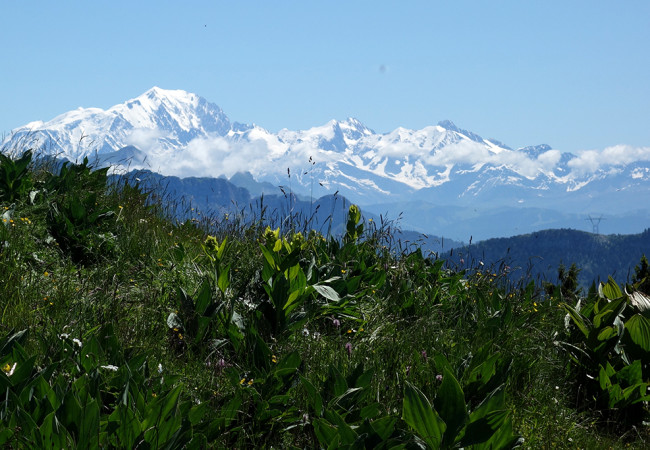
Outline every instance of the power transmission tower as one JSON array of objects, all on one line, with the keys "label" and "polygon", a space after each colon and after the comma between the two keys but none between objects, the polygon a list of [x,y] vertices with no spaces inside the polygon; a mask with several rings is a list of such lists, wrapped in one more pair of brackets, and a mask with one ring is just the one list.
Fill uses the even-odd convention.
[{"label": "power transmission tower", "polygon": [[593,229],[593,233],[597,235],[599,234],[599,225],[602,220],[604,220],[604,218],[602,215],[597,217],[592,217],[590,214],[587,219],[584,219],[590,221],[592,225]]}]

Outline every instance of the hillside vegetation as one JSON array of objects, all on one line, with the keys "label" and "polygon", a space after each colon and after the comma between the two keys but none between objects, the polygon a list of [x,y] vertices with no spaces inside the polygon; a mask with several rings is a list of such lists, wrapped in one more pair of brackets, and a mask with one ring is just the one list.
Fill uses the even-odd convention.
[{"label": "hillside vegetation", "polygon": [[[461,266],[481,262],[507,265],[513,279],[523,278],[534,279],[539,283],[546,281],[557,282],[557,270],[560,265],[568,266],[575,263],[579,269],[578,282],[586,290],[592,283],[607,282],[609,275],[622,284],[629,282],[635,274],[634,269],[643,255],[650,255],[650,228],[639,234],[623,235],[602,235],[568,229],[554,229],[506,238],[498,238],[481,241],[463,248],[455,248],[453,252],[441,256],[449,261],[453,261]],[[462,257],[464,264],[459,264]]]},{"label": "hillside vegetation", "polygon": [[[396,253],[392,226],[363,220],[357,206],[350,206],[343,234],[336,238],[284,220],[275,228],[263,220],[242,222],[237,216],[205,216],[188,208],[185,222],[168,219],[178,206],[161,203],[162,194],[125,181],[108,184],[107,169],[91,170],[86,161],[55,168],[35,163],[28,152],[14,158],[0,155],[0,281],[3,285],[0,333],[0,445],[10,448],[453,448],[597,448],[647,445],[650,435],[645,424],[650,380],[650,299],[632,285],[624,290],[611,280],[578,299],[574,273],[569,271],[558,286],[512,283],[505,272],[486,267],[476,271],[454,271],[416,248]],[[649,268],[641,263],[635,280],[640,288]]]}]

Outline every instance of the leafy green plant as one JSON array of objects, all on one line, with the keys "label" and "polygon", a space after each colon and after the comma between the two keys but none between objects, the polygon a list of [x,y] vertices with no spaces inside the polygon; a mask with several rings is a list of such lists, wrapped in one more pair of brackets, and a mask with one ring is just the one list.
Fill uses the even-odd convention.
[{"label": "leafy green plant", "polygon": [[478,407],[469,413],[460,384],[449,370],[445,369],[442,376],[442,381],[433,406],[423,393],[409,382],[405,384],[402,418],[431,449],[473,446],[471,448],[513,448],[519,438],[513,434],[510,413],[506,410],[504,388],[500,387],[490,393]]},{"label": "leafy green plant", "polygon": [[59,243],[61,249],[69,254],[74,262],[86,263],[98,260],[114,247],[114,236],[106,225],[107,219],[116,214],[112,209],[99,207],[97,194],[91,193],[83,196],[70,196],[62,201],[53,203],[48,218],[48,229],[53,238]]},{"label": "leafy green plant", "polygon": [[110,326],[86,334],[82,340],[61,335],[59,349],[45,365],[40,367],[35,364],[36,356],[29,355],[19,342],[25,339],[25,332],[9,334],[0,343],[0,362],[11,369],[0,371],[0,388],[4,393],[0,402],[0,417],[3,425],[0,429],[0,443],[4,445],[35,446],[42,448],[95,448],[106,445],[127,448],[142,446],[158,448],[205,442],[205,436],[192,429],[202,418],[206,408],[181,399],[182,385],[177,383],[177,377],[163,375],[161,367],[155,375],[150,373],[146,357],[139,355],[126,355],[117,342]]},{"label": "leafy green plant", "polygon": [[359,364],[346,378],[334,365],[329,368],[328,375],[320,392],[307,377],[301,376],[301,382],[307,394],[310,413],[305,424],[311,424],[315,438],[323,446],[329,448],[393,448],[403,442],[408,437],[398,426],[398,418],[391,415],[381,416],[382,404],[371,399],[371,384],[374,373],[374,369],[364,370],[363,364]]},{"label": "leafy green plant", "polygon": [[0,201],[4,201],[13,202],[26,196],[33,186],[32,173],[29,169],[33,155],[31,150],[26,150],[20,157],[15,160],[4,154],[0,153]]},{"label": "leafy green plant", "polygon": [[650,299],[637,292],[631,295],[623,293],[611,276],[607,283],[600,283],[598,293],[592,292],[583,305],[580,301],[577,306],[563,305],[568,314],[566,319],[576,327],[570,331],[568,342],[561,343],[571,356],[573,368],[587,388],[586,400],[594,399],[596,406],[621,415],[631,415],[630,408],[637,409],[650,399],[647,393],[650,386],[650,319]]}]

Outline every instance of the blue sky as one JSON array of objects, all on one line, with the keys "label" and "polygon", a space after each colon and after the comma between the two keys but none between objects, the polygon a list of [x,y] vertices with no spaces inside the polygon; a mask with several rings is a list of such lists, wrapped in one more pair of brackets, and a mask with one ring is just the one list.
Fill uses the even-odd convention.
[{"label": "blue sky", "polygon": [[499,139],[512,147],[547,143],[558,149],[574,152],[617,145],[650,146],[650,1],[403,1],[301,1],[274,2],[194,1],[82,2],[3,2],[0,38],[3,59],[0,68],[0,134],[34,120],[47,120],[79,106],[107,108],[137,96],[153,86],[192,91],[221,106],[231,120],[257,124],[274,132],[282,128],[304,129],[323,124],[329,120],[355,117],[377,132],[387,132],[399,126],[416,129],[448,119],[483,136]]}]

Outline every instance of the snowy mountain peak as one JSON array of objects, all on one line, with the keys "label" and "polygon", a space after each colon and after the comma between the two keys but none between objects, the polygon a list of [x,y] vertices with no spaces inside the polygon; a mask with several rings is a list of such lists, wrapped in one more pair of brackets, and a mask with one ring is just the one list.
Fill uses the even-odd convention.
[{"label": "snowy mountain peak", "polygon": [[[578,156],[560,152],[544,144],[514,150],[494,139],[486,139],[447,120],[416,130],[400,127],[385,134],[378,134],[353,117],[298,131],[283,129],[276,134],[260,127],[231,122],[220,107],[193,93],[153,87],[141,95],[105,110],[98,108],[79,108],[56,117],[48,122],[37,121],[15,130],[0,145],[5,148],[24,145],[26,138],[31,147],[43,147],[53,153],[75,160],[97,153],[114,165],[128,156],[130,168],[147,168],[167,175],[186,176],[231,176],[238,172],[249,172],[259,181],[277,185],[286,183],[287,167],[292,169],[294,188],[322,189],[321,195],[339,191],[351,200],[361,203],[385,201],[387,197],[398,200],[410,199],[417,194],[419,198],[450,202],[460,199],[494,199],[502,195],[504,202],[515,194],[503,196],[503,191],[518,192],[516,200],[538,198],[549,193],[583,190],[587,185],[617,176],[622,186],[631,180],[637,185],[646,181],[649,165],[645,163],[623,172],[621,168],[633,158],[640,161],[650,161],[650,149],[614,148],[604,153],[606,165],[596,152],[584,152]],[[41,140],[39,145],[30,144],[35,139]]]},{"label": "snowy mountain peak", "polygon": [[465,136],[470,139],[476,142],[483,143],[484,139],[479,135],[467,130],[462,129],[456,126],[452,121],[448,120],[442,120],[437,125],[450,131],[454,131]]}]

